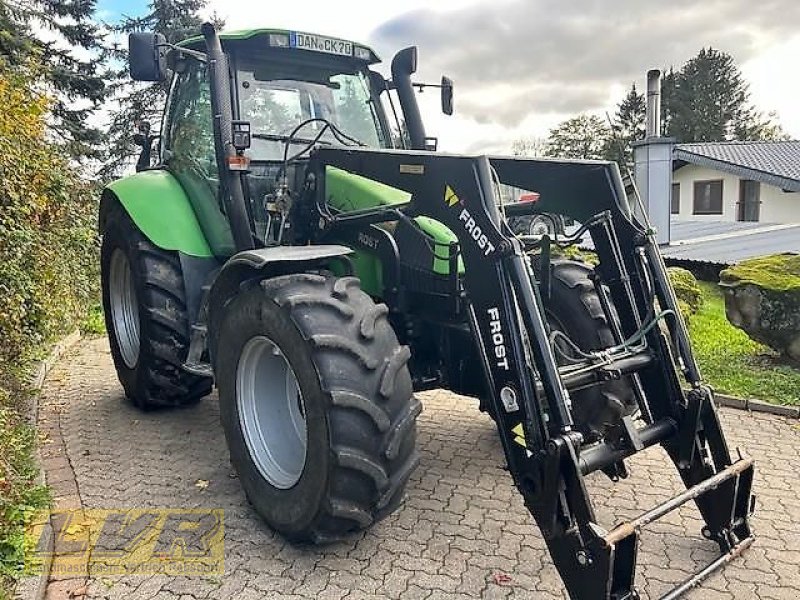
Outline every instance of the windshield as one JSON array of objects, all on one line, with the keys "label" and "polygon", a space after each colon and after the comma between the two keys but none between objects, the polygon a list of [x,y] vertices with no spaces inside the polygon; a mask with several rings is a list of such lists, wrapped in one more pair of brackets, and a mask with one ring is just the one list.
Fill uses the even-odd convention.
[{"label": "windshield", "polygon": [[[284,141],[274,136],[288,136],[297,125],[308,119],[325,119],[335,125],[348,136],[369,147],[387,147],[372,100],[367,74],[359,71],[342,73],[338,70],[269,61],[242,65],[237,72],[237,89],[241,120],[250,121],[253,140],[249,154],[256,160],[279,160],[283,159]],[[303,145],[317,136],[325,124],[318,121],[302,127],[294,136]],[[328,130],[320,138],[320,143],[339,144],[332,132]],[[274,139],[264,139],[270,135]],[[297,149],[291,148],[290,153]]]}]

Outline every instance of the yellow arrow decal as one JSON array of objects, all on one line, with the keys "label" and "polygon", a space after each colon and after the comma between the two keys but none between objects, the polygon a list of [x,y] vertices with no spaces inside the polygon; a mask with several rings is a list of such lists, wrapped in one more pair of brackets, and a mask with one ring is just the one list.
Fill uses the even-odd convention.
[{"label": "yellow arrow decal", "polygon": [[459,198],[452,188],[448,185],[446,185],[444,197],[444,201],[451,207],[460,202]]},{"label": "yellow arrow decal", "polygon": [[524,432],[523,427],[521,422],[511,430],[515,435],[514,441],[520,445],[526,447]]}]

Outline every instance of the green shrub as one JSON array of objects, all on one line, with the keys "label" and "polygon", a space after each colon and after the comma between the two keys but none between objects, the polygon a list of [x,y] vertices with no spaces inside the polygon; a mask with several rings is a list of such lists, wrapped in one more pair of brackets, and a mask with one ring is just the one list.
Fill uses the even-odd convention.
[{"label": "green shrub", "polygon": [[81,329],[82,333],[87,334],[102,335],[106,333],[104,314],[101,303],[96,303],[89,311],[81,325]]},{"label": "green shrub", "polygon": [[63,149],[48,139],[45,130],[49,107],[48,99],[36,91],[35,68],[10,70],[0,61],[0,243],[0,598],[10,580],[20,574],[25,550],[23,527],[34,511],[47,503],[46,490],[35,484],[36,468],[32,456],[35,434],[20,416],[28,365],[46,349],[48,343],[83,322],[88,309],[97,304],[98,293],[96,213],[96,191],[81,182],[75,170],[65,159]]},{"label": "green shrub", "polygon": [[554,245],[550,249],[554,256],[562,256],[566,258],[586,263],[594,267],[596,267],[599,263],[599,259],[596,253],[590,250],[583,250],[575,246],[568,246],[564,248]]},{"label": "green shrub", "polygon": [[669,267],[667,270],[678,300],[678,304],[685,319],[689,318],[699,310],[703,302],[703,297],[702,292],[694,275],[688,270],[678,267]]},{"label": "green shrub", "polygon": [[[26,552],[30,552],[32,540],[25,540],[25,526],[36,513],[48,504],[49,494],[46,488],[35,483],[37,468],[32,458],[35,439],[35,431],[21,419],[17,411],[7,406],[9,399],[7,391],[0,389],[0,449],[3,459],[3,471],[0,477],[0,581],[7,582],[19,576],[24,570]],[[0,583],[0,598],[2,595],[2,583]]]},{"label": "green shrub", "polygon": [[82,183],[63,158],[60,149],[46,140],[44,127],[48,108],[47,99],[32,92],[31,82],[23,73],[4,71],[0,68],[0,169],[0,295],[3,299],[0,308],[0,372],[47,341],[76,326],[87,308],[97,302],[97,272],[96,195],[90,187]]}]

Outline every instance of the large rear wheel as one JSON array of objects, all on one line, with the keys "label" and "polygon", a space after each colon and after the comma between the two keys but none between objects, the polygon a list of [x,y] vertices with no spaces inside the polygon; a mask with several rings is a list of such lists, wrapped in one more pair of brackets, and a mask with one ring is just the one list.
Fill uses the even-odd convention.
[{"label": "large rear wheel", "polygon": [[212,380],[185,372],[182,367],[187,355],[189,342],[189,326],[181,265],[177,253],[156,247],[143,235],[120,205],[116,203],[109,209],[101,251],[102,292],[105,319],[111,352],[118,376],[127,397],[139,408],[172,407],[191,404],[211,392]]},{"label": "large rear wheel", "polygon": [[375,303],[359,287],[356,277],[336,278],[313,274],[295,274],[264,280],[245,289],[223,309],[215,359],[222,421],[233,463],[250,503],[269,525],[293,541],[326,542],[364,528],[394,511],[400,505],[408,478],[418,461],[415,420],[422,407],[413,396],[407,364],[409,350],[399,344],[387,318],[387,306]]}]

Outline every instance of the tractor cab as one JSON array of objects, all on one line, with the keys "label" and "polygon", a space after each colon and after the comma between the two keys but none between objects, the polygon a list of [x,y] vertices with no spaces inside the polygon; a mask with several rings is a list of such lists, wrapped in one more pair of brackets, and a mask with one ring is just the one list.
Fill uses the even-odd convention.
[{"label": "tractor cab", "polygon": [[[292,197],[298,195],[306,180],[305,166],[313,148],[334,145],[376,149],[434,149],[436,140],[426,136],[412,86],[441,88],[442,111],[452,115],[452,82],[446,77],[437,85],[411,83],[410,76],[416,71],[416,47],[402,49],[392,60],[390,81],[371,67],[381,61],[372,49],[346,40],[295,31],[258,29],[218,34],[229,77],[231,119],[241,144],[236,148],[239,164],[235,167],[246,172],[243,190],[256,246],[284,243]],[[231,256],[236,248],[233,232],[227,221],[224,206],[219,201],[219,165],[225,163],[215,145],[215,123],[212,117],[211,76],[203,36],[193,37],[173,47],[152,33],[131,35],[132,76],[141,80],[161,80],[172,77],[162,126],[159,163],[168,169],[185,189],[214,255]],[[362,181],[340,186],[344,173],[332,172],[331,187],[340,190],[361,189],[359,206],[352,206],[351,194],[341,194],[330,199],[336,209],[366,208],[398,195],[387,195],[385,189],[364,195]],[[138,137],[143,148],[139,170],[149,168],[150,138]],[[291,234],[296,238],[305,234],[301,231]]]},{"label": "tractor cab", "polygon": [[[243,32],[221,33],[220,39],[228,58],[233,79],[232,92],[234,119],[249,122],[252,142],[247,154],[252,161],[282,162],[287,141],[292,154],[312,142],[319,144],[339,144],[346,142],[373,148],[394,148],[392,133],[379,97],[390,88],[384,78],[369,68],[380,60],[371,49],[344,40],[299,32],[263,29]],[[179,45],[178,54],[181,48],[201,50],[203,46],[202,38],[192,38]]]}]

